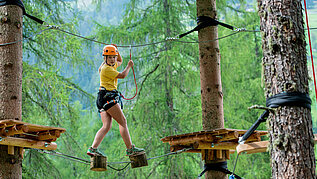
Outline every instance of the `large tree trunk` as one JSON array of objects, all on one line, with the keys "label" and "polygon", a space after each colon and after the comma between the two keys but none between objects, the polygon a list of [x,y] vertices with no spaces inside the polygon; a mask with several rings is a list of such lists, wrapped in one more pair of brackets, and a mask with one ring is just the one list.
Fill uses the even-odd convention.
[{"label": "large tree trunk", "polygon": [[[199,30],[198,35],[199,41],[206,41],[211,40],[207,43],[199,43],[199,50],[200,70],[201,92],[202,112],[202,116],[203,130],[209,130],[217,128],[224,128],[223,103],[223,99],[221,79],[220,66],[220,58],[219,45],[218,41],[210,41],[217,38],[218,38],[217,30],[217,26],[212,26]],[[196,0],[197,12],[197,17],[202,16],[208,16],[215,19],[217,15],[216,10],[216,0]],[[205,175],[206,178],[219,179],[227,178],[227,175],[221,172],[210,170]],[[207,163],[214,163],[224,161],[225,160],[209,161],[204,161]]]},{"label": "large tree trunk", "polygon": [[[22,99],[22,42],[21,42],[10,45],[4,46],[0,46],[0,120],[9,119],[21,120],[22,116],[22,107],[21,103]],[[0,7],[0,44],[20,40],[22,39],[22,10],[19,6],[9,5]],[[9,179],[22,178],[22,161],[21,156],[19,156],[18,148],[15,147],[15,155],[8,155],[8,146],[4,146],[0,145],[0,178],[7,178]]]},{"label": "large tree trunk", "polygon": [[[259,13],[261,20],[263,59],[265,77],[266,97],[284,92],[297,92],[308,93],[309,91],[305,36],[304,32],[302,8],[300,0],[258,0]],[[277,109],[274,115],[270,114],[269,119],[270,145],[272,173],[272,178],[286,179],[293,178],[311,179],[316,178],[315,173],[315,162],[311,110],[301,107],[294,107],[284,106]]]}]

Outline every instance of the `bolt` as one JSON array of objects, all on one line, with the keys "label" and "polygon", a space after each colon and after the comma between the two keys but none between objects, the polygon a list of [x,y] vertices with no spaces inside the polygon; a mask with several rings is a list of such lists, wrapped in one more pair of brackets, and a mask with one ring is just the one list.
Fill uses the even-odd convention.
[{"label": "bolt", "polygon": [[19,30],[21,27],[22,27],[20,22],[16,22],[16,25]]},{"label": "bolt", "polygon": [[214,147],[214,143],[212,143],[211,145],[212,149]]},{"label": "bolt", "polygon": [[0,137],[0,141],[2,141],[2,139],[4,138]]},{"label": "bolt", "polygon": [[6,17],[1,17],[1,22],[4,23],[8,21],[8,18]]},{"label": "bolt", "polygon": [[45,143],[44,146],[47,147],[51,144],[48,143]]}]

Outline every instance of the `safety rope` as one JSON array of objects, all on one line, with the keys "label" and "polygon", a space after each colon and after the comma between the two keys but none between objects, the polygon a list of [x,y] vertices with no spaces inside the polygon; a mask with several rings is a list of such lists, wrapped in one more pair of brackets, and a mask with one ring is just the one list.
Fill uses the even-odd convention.
[{"label": "safety rope", "polygon": [[0,46],[3,46],[15,44],[20,42],[28,40],[36,36],[41,34],[45,31],[52,29],[54,27],[49,27],[47,28],[42,30],[36,33],[35,33],[32,35],[23,39],[16,41],[6,43],[0,44]]},{"label": "safety rope", "polygon": [[308,20],[308,16],[306,4],[306,0],[304,0],[304,4],[306,17],[306,22],[308,35],[310,50],[312,64],[312,68],[314,81],[315,92],[316,100],[317,102],[317,95],[316,80],[314,66],[313,55],[312,50],[311,39],[310,34],[310,30]]},{"label": "safety rope", "polygon": [[[136,90],[135,95],[131,98],[125,98],[121,93],[122,98],[126,100],[131,100],[136,97],[138,90],[136,79],[134,69],[132,65],[132,69],[134,78],[135,86],[136,86]],[[132,48],[130,45],[130,60],[132,60]]]}]

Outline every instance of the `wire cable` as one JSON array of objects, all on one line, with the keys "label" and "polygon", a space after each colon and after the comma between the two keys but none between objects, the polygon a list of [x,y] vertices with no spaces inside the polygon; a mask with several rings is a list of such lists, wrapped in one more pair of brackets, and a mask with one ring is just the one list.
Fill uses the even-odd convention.
[{"label": "wire cable", "polygon": [[31,150],[35,150],[39,152],[40,153],[42,153],[56,156],[66,159],[71,160],[77,162],[79,162],[85,164],[90,164],[90,161],[76,157],[71,156],[66,154],[61,154],[63,153],[49,151],[38,149],[33,149]]},{"label": "wire cable", "polygon": [[162,155],[150,158],[146,159],[149,160],[155,159],[159,158],[171,155],[174,155],[182,153],[192,149],[193,148],[185,148],[174,152],[172,152]]},{"label": "wire cable", "polygon": [[0,44],[0,46],[3,46],[15,44],[17,43],[31,39],[31,38],[36,36],[39,35],[45,31],[52,29],[53,29],[53,27],[49,27],[47,28],[42,30],[26,38],[16,41],[5,43]]},{"label": "wire cable", "polygon": [[[127,48],[136,47],[142,47],[147,46],[154,45],[162,43],[169,41],[173,41],[183,43],[206,43],[214,41],[223,39],[236,34],[240,32],[261,32],[258,30],[247,30],[244,28],[236,28],[233,33],[232,33],[216,39],[205,41],[194,41],[190,42],[184,41],[180,41],[179,38],[175,37],[168,37],[164,40],[163,40],[156,42],[142,44],[134,45],[117,45],[117,47]],[[52,29],[54,29],[70,35],[76,36],[76,37],[80,38],[97,43],[105,45],[109,45],[109,44],[92,39],[64,30],[57,26],[49,25],[48,26],[48,27],[52,27]]]}]

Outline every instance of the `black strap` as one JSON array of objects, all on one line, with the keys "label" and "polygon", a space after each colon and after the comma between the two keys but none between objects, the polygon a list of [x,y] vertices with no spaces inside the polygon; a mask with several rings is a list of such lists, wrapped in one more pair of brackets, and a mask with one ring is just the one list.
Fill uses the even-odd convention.
[{"label": "black strap", "polygon": [[211,26],[215,26],[220,25],[229,29],[233,30],[234,28],[233,26],[220,22],[210,17],[206,16],[201,16],[197,17],[197,23],[198,25],[193,29],[185,33],[179,35],[178,38],[181,38],[195,31],[199,31],[201,29]]},{"label": "black strap", "polygon": [[[310,95],[306,93],[294,92],[284,92],[275,95],[266,99],[266,106],[272,108],[276,108],[280,106],[291,106],[304,107],[308,109],[311,109],[311,100],[309,96]],[[239,143],[243,142],[248,139],[251,135],[257,128],[260,124],[260,123],[265,122],[267,118],[269,115],[269,110],[265,110],[262,114],[258,119],[248,130],[239,140]]]},{"label": "black strap", "polygon": [[[209,163],[204,165],[204,170],[200,173],[199,178],[203,176],[205,172],[210,171],[208,170],[218,171],[222,172],[226,174],[231,174],[233,173],[229,171],[227,167],[227,161],[223,161],[225,162],[211,163]],[[241,177],[235,174],[233,174],[237,179],[241,179]]]},{"label": "black strap", "polygon": [[296,92],[293,92],[289,93],[283,93],[277,94],[271,97],[267,98],[266,102],[266,106],[272,108],[276,108],[280,106],[291,106],[304,107],[310,109],[311,109],[311,100],[308,94],[304,93]]},{"label": "black strap", "polygon": [[16,5],[22,8],[23,12],[23,16],[24,15],[33,20],[41,24],[41,26],[44,22],[44,21],[38,18],[33,16],[26,13],[24,5],[22,1],[20,0],[0,0],[0,6],[12,5]]},{"label": "black strap", "polygon": [[24,15],[25,13],[25,8],[23,2],[20,0],[0,0],[0,6],[11,5],[16,5],[22,8],[23,12]]}]

